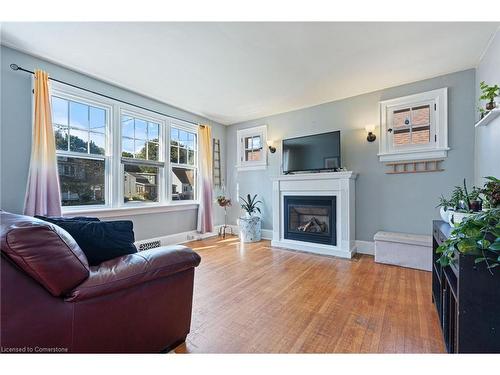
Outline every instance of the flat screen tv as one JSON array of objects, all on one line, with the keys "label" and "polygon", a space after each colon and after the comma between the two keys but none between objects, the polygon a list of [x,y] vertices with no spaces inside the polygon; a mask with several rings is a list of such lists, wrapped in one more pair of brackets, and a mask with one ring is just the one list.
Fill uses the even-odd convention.
[{"label": "flat screen tv", "polygon": [[297,172],[315,171],[336,170],[341,167],[340,140],[340,130],[332,132],[301,137],[286,139],[282,140],[282,153],[283,173],[286,174]]}]

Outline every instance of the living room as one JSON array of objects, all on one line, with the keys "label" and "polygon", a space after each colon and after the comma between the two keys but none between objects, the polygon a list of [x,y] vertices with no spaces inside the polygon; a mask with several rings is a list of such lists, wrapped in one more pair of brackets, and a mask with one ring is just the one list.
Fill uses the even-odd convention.
[{"label": "living room", "polygon": [[[448,364],[451,353],[500,354],[500,276],[500,21],[492,19],[453,19],[448,22],[426,21],[422,14],[412,22],[391,22],[383,17],[372,22],[296,18],[281,22],[247,22],[232,15],[229,22],[170,21],[122,20],[98,22],[91,16],[69,21],[63,14],[59,22],[9,20],[1,24],[1,335],[1,353],[143,353],[163,353],[161,361],[187,361],[174,354],[298,354],[329,354],[334,364],[338,354],[399,354],[410,364],[420,360],[403,354],[435,354]],[[370,367],[370,356],[359,356],[361,362]],[[474,365],[464,355],[457,364]],[[282,358],[270,366],[283,366]]]}]

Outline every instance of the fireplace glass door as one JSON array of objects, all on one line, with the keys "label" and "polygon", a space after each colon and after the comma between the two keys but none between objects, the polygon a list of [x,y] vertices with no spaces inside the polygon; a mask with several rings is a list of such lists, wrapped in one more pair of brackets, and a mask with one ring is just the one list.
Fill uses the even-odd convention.
[{"label": "fireplace glass door", "polygon": [[325,244],[336,245],[336,196],[284,196],[284,224],[285,230],[284,237],[288,239]]}]

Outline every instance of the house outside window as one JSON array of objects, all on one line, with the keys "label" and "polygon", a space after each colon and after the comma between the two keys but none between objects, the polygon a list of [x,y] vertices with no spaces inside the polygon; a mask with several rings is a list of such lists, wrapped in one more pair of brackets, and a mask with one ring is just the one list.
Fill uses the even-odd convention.
[{"label": "house outside window", "polygon": [[406,161],[442,158],[447,156],[448,147],[447,132],[448,128],[447,119],[447,89],[445,88],[380,102],[380,130],[379,157],[380,161]]},{"label": "house outside window", "polygon": [[265,145],[267,141],[267,126],[260,126],[247,129],[237,130],[237,144],[238,162],[237,167],[239,171],[250,170],[265,169],[267,166],[267,154]]}]

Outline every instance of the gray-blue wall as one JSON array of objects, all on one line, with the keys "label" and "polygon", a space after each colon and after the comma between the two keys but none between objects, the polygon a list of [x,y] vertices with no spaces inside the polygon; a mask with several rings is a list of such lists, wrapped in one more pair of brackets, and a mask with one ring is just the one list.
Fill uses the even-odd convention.
[{"label": "gray-blue wall", "polygon": [[[341,130],[341,140],[342,162],[345,167],[359,174],[356,184],[356,239],[361,240],[372,240],[374,233],[380,230],[421,234],[431,234],[431,220],[438,217],[438,211],[434,208],[441,193],[448,194],[455,184],[460,184],[465,176],[470,184],[473,180],[475,70],[470,70],[455,73],[307,108],[229,126],[226,136],[227,142],[227,171],[229,191],[233,199],[239,194],[259,194],[264,201],[263,228],[272,229],[272,178],[280,173],[279,157],[280,149],[274,154],[269,154],[269,165],[267,170],[237,172],[236,167],[237,130],[259,125],[268,125],[268,138],[275,141],[307,134]],[[365,124],[379,124],[379,101],[436,89],[448,86],[449,154],[443,165],[445,172],[391,175],[385,174],[386,167],[377,158],[379,138],[371,144],[366,141]],[[230,212],[231,222],[235,222],[240,212],[238,205],[234,205]]]},{"label": "gray-blue wall", "polygon": [[[1,125],[0,130],[1,144],[1,182],[0,186],[1,200],[1,208],[10,212],[21,213],[23,209],[24,198],[30,158],[32,129],[31,118],[31,75],[21,72],[16,72],[10,69],[9,64],[15,63],[29,70],[40,68],[49,72],[50,76],[71,83],[164,113],[191,121],[207,123],[212,125],[213,136],[221,140],[223,146],[225,142],[225,127],[221,125],[190,113],[92,78],[65,68],[6,47],[0,46],[1,60],[1,101]],[[192,230],[196,228],[197,210],[175,212],[135,215],[130,217],[134,222],[136,236],[138,240]],[[221,210],[216,210],[216,223],[224,222]]]}]

